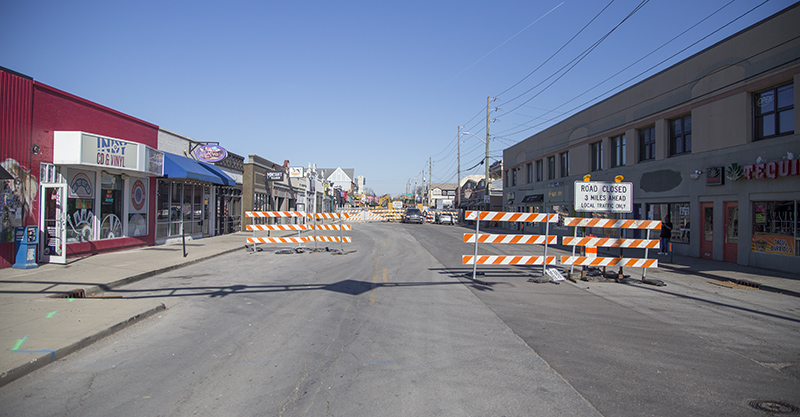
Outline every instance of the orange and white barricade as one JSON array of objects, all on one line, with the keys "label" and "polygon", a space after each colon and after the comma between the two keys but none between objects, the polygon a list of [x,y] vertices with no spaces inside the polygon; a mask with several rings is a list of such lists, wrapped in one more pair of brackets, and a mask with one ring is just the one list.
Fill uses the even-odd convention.
[{"label": "orange and white barricade", "polygon": [[[253,237],[247,237],[247,243],[253,243],[253,252],[257,252],[257,243],[297,243],[299,247],[304,243],[308,243],[308,239],[300,236],[301,231],[309,230],[307,224],[252,224],[246,226],[246,230],[253,231]],[[245,216],[249,218],[296,218],[305,219],[306,213],[302,211],[246,211]],[[256,231],[298,231],[297,237],[256,237]]]},{"label": "orange and white barricade", "polygon": [[[646,268],[658,267],[658,260],[648,258],[649,249],[658,249],[660,245],[659,239],[650,239],[650,230],[661,230],[661,221],[645,220],[586,218],[563,218],[564,226],[570,226],[575,227],[575,235],[571,237],[565,235],[562,239],[562,245],[573,246],[573,256],[563,256],[559,259],[562,265],[571,265],[571,273],[575,266],[620,266],[620,275],[623,267],[636,267],[643,268],[643,280],[646,276]],[[647,239],[616,238],[599,238],[594,236],[578,237],[578,227],[591,227],[629,229],[647,230]],[[644,258],[602,257],[596,256],[596,247],[623,248],[637,248],[646,250]],[[586,247],[588,256],[575,256],[576,248],[581,246]],[[594,248],[594,256],[590,256],[590,248]]]},{"label": "orange and white barricade", "polygon": [[[309,213],[308,218],[313,220],[314,222],[310,229],[314,231],[314,236],[309,239],[315,242],[315,249],[317,242],[339,242],[340,244],[347,243],[352,243],[352,238],[348,236],[343,236],[341,232],[352,230],[352,225],[342,223],[349,218],[349,214],[342,212],[338,212],[334,213]],[[339,231],[339,236],[318,236],[316,231]],[[330,224],[320,224],[319,221],[323,221],[326,220],[333,220],[334,222],[338,221],[338,223]]]},{"label": "orange and white barricade", "polygon": [[[300,211],[279,212],[273,211],[265,212],[247,211],[244,216],[252,218],[273,218],[277,217],[298,218],[303,220],[302,224],[268,224],[247,225],[246,230],[254,232],[253,237],[247,237],[247,244],[253,243],[253,252],[257,250],[256,243],[295,243],[301,246],[305,243],[314,242],[316,247],[316,242],[330,242],[351,243],[352,239],[348,236],[342,236],[342,231],[349,231],[353,229],[351,225],[341,223],[348,216],[343,213],[308,213]],[[255,236],[256,231],[298,231],[297,237],[259,237]],[[340,231],[339,236],[318,236],[316,231]],[[339,221],[339,224],[322,224],[318,222],[327,220]],[[302,237],[301,232],[313,231],[315,235]],[[313,223],[306,222],[307,218],[313,221]]]},{"label": "orange and white barricade", "polygon": [[[487,265],[542,265],[542,272],[544,276],[546,265],[556,265],[557,260],[555,256],[547,256],[548,245],[557,243],[557,237],[549,235],[549,223],[558,223],[558,214],[530,213],[498,212],[469,211],[465,212],[465,220],[475,220],[476,228],[475,233],[464,234],[464,243],[475,243],[475,250],[474,255],[462,255],[462,264],[473,264],[472,280],[476,277],[478,264]],[[546,235],[480,234],[480,221],[504,221],[546,223]],[[544,244],[544,256],[532,256],[478,255],[478,243],[532,244]]]}]

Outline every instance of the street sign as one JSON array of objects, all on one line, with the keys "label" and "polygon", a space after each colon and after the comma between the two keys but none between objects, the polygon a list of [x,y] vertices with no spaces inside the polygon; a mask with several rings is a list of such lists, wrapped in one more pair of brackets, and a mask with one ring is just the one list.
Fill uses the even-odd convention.
[{"label": "street sign", "polygon": [[628,213],[632,212],[633,191],[633,185],[629,182],[576,181],[574,184],[575,211],[580,212],[613,213]]}]

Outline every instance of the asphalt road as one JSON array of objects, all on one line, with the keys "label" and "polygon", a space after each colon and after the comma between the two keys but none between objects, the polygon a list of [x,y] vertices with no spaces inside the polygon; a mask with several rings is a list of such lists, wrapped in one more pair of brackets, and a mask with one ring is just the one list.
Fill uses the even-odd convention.
[{"label": "asphalt road", "polygon": [[[800,404],[800,303],[793,297],[759,291],[737,291],[710,285],[705,280],[654,271],[647,275],[667,281],[667,287],[598,283],[535,284],[526,281],[541,270],[535,267],[488,267],[479,284],[462,277],[471,268],[460,265],[460,257],[473,251],[460,238],[467,229],[453,225],[355,224],[350,254],[313,253],[285,255],[238,252],[152,278],[114,291],[127,298],[152,297],[161,299],[169,309],[0,389],[0,416],[186,416],[190,415],[261,416],[689,416],[771,416],[748,405],[759,400]],[[531,254],[531,246],[483,246],[480,253]]]}]

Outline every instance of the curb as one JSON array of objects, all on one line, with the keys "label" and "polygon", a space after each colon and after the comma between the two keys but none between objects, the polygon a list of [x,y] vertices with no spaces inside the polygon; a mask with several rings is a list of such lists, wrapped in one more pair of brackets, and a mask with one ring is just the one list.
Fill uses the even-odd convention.
[{"label": "curb", "polygon": [[201,262],[223,255],[237,251],[243,248],[232,248],[217,253],[174,265],[134,275],[101,285],[96,285],[84,288],[83,288],[86,294],[93,294],[110,291],[116,288],[134,283],[151,277],[172,271]]},{"label": "curb", "polygon": [[[166,309],[166,305],[162,303],[157,306],[118,323],[69,345],[53,351],[42,351],[41,355],[18,367],[5,371],[0,371],[0,387],[5,385],[68,355],[86,347],[129,326]],[[235,247],[209,255],[167,267],[134,275],[102,285],[95,285],[83,289],[87,294],[109,291],[115,288],[198,263],[223,255],[237,251],[243,247]]]},{"label": "curb", "polygon": [[76,342],[53,351],[42,351],[42,355],[31,360],[25,364],[9,370],[0,373],[0,387],[9,383],[81,349],[86,347],[131,325],[162,311],[166,310],[166,306],[162,303],[160,305],[131,317],[95,334],[84,338]]},{"label": "curb", "polygon": [[738,279],[705,273],[701,271],[690,268],[680,269],[673,266],[663,265],[658,265],[662,268],[671,270],[673,273],[696,276],[723,282],[730,282],[742,285],[750,286],[761,290],[796,297],[800,297],[800,292],[777,287],[751,281],[743,281]]}]

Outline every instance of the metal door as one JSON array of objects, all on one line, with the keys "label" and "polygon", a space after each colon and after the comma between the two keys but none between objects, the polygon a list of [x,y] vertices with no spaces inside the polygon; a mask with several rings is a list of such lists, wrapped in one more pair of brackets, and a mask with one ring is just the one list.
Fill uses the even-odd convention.
[{"label": "metal door", "polygon": [[53,263],[66,264],[66,256],[66,184],[47,184],[41,186],[41,190],[40,194],[42,198],[40,210],[40,229],[42,232],[42,238],[39,247],[39,261],[43,263]]},{"label": "metal door", "polygon": [[723,256],[723,260],[727,262],[737,262],[738,258],[738,217],[739,213],[738,206],[738,201],[729,201],[724,203],[725,218],[724,235]]},{"label": "metal door", "polygon": [[701,211],[700,215],[701,225],[700,252],[700,257],[703,258],[713,259],[713,202],[706,202],[701,204]]}]

